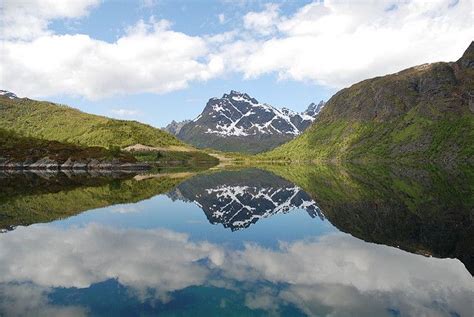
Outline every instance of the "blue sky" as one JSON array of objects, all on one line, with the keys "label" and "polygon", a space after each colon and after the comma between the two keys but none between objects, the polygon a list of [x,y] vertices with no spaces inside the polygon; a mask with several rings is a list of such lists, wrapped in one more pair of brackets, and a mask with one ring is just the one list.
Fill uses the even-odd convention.
[{"label": "blue sky", "polygon": [[[328,99],[336,90],[309,83],[287,80],[280,80],[274,75],[268,75],[253,79],[243,79],[240,75],[232,74],[221,78],[197,82],[184,89],[163,94],[142,93],[106,98],[96,101],[63,95],[50,96],[48,100],[75,106],[85,111],[120,118],[129,117],[161,128],[172,120],[177,121],[196,118],[211,97],[218,97],[231,90],[246,92],[258,100],[279,107],[286,107],[298,111],[304,111],[310,103]],[[248,2],[196,0],[192,1],[150,1],[148,6],[144,1],[107,0],[97,8],[91,11],[90,15],[74,23],[63,19],[55,21],[50,27],[58,34],[83,33],[104,41],[112,42],[122,35],[128,26],[141,19],[146,20],[152,17],[170,20],[173,24],[173,30],[192,35],[219,34],[240,26],[242,17],[247,11],[256,11],[265,9],[265,1],[252,1]],[[287,14],[293,13],[301,6],[312,1],[291,1],[282,3],[281,10]],[[132,115],[118,115],[113,112],[118,109],[137,111]],[[219,14],[224,14],[225,23],[219,23]]]},{"label": "blue sky", "polygon": [[319,1],[303,0],[281,1],[221,0],[135,0],[5,0],[0,4],[3,23],[0,35],[0,87],[24,96],[66,104],[88,112],[124,119],[135,119],[161,128],[172,120],[192,119],[200,113],[210,97],[218,97],[231,90],[246,92],[260,101],[302,112],[312,101],[327,100],[340,89],[367,78],[394,72],[421,63],[457,59],[473,38],[472,4],[469,0],[403,1],[377,1],[365,0],[354,2],[333,0]]}]

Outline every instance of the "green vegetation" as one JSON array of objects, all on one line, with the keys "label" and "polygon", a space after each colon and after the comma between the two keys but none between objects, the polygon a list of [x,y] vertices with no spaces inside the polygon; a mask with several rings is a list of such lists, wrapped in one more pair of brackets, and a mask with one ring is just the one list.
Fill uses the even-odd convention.
[{"label": "green vegetation", "polygon": [[437,162],[447,165],[473,162],[474,154],[474,113],[472,109],[472,92],[474,88],[474,46],[472,43],[461,59],[454,63],[440,63],[421,65],[394,74],[363,81],[340,91],[330,99],[312,126],[297,138],[269,152],[259,155],[260,160],[281,161],[402,161],[406,162],[423,161]]},{"label": "green vegetation", "polygon": [[395,246],[414,253],[427,254],[443,257],[456,257],[463,261],[470,271],[474,272],[474,235],[472,221],[474,217],[474,175],[472,167],[449,170],[433,165],[422,168],[416,165],[376,164],[367,165],[357,164],[333,165],[304,165],[292,164],[284,165],[274,164],[261,167],[289,180],[301,187],[313,198],[331,223],[341,230],[366,241]]},{"label": "green vegetation", "polygon": [[83,211],[112,205],[137,202],[171,190],[184,179],[186,174],[180,173],[178,177],[164,176],[156,178],[152,177],[141,180],[129,179],[112,179],[104,177],[85,178],[51,177],[46,179],[29,174],[24,175],[20,174],[12,178],[2,178],[0,185],[1,190],[0,197],[0,228],[7,228],[18,225],[27,225],[40,222],[46,222],[78,214]]},{"label": "green vegetation", "polygon": [[388,159],[395,159],[408,162],[419,160],[441,161],[450,159],[461,161],[474,157],[474,114],[465,114],[460,117],[448,116],[439,120],[434,120],[418,115],[413,115],[414,110],[399,118],[389,122],[352,122],[345,120],[338,120],[327,123],[321,122],[311,127],[309,131],[298,138],[270,152],[260,155],[260,159],[310,161],[327,160],[352,161],[356,160],[373,161]]},{"label": "green vegetation", "polygon": [[135,162],[136,160],[133,156],[127,153],[122,153],[119,148],[106,149],[101,147],[88,147],[54,141],[45,140],[29,137],[20,136],[15,132],[0,128],[0,158],[16,162],[22,162],[27,160],[32,162],[40,159],[46,157],[59,162],[64,162],[69,158],[73,160],[91,159],[104,160],[118,159],[122,162]]},{"label": "green vegetation", "polygon": [[21,99],[11,99],[0,96],[0,126],[6,127],[22,135],[48,140],[52,140],[86,146],[98,146],[108,148],[112,146],[124,147],[140,143],[145,145],[159,147],[166,147],[174,145],[183,145],[183,143],[171,135],[159,129],[134,121],[117,120],[85,113],[69,107],[48,102],[36,101],[25,98]]}]

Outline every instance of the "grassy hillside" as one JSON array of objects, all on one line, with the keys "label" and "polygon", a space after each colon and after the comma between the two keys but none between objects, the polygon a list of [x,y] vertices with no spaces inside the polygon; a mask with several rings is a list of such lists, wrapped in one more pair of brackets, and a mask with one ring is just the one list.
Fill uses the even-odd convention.
[{"label": "grassy hillside", "polygon": [[55,141],[51,141],[29,137],[21,136],[14,132],[0,128],[0,159],[5,159],[13,162],[36,161],[42,158],[47,157],[58,162],[62,163],[69,159],[76,161],[84,159],[90,159],[105,160],[118,159],[122,162],[135,162],[136,160],[131,154],[122,152],[117,149],[107,149],[100,147],[87,147]]},{"label": "grassy hillside", "polygon": [[138,143],[151,146],[164,147],[175,145],[183,145],[183,143],[168,133],[156,128],[134,121],[117,120],[85,113],[69,107],[52,103],[32,100],[25,98],[11,99],[0,96],[0,126],[5,127],[25,136],[89,146],[99,146],[104,147],[117,146],[124,147]]},{"label": "grassy hillside", "polygon": [[474,44],[471,44],[461,59],[454,63],[441,63],[427,64],[411,68],[398,73],[366,80],[340,91],[330,99],[312,126],[298,138],[260,156],[264,159],[281,160],[378,160],[393,159],[405,161],[424,160],[447,162],[472,160],[474,156],[474,111],[472,99],[474,95]]}]

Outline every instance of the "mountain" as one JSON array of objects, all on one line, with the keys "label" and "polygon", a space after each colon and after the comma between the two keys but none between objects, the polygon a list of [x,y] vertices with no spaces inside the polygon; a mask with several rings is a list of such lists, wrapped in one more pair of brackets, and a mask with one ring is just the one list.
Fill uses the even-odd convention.
[{"label": "mountain", "polygon": [[259,102],[245,93],[232,91],[228,94],[224,94],[221,98],[211,98],[200,115],[195,119],[181,127],[177,135],[179,139],[199,147],[207,147],[225,151],[238,151],[254,153],[270,149],[290,140],[298,135],[310,125],[323,106],[323,101],[319,105],[311,104],[306,112],[297,113],[285,108],[279,109]]},{"label": "mountain", "polygon": [[173,135],[177,136],[184,125],[191,122],[193,120],[185,120],[177,122],[178,121],[172,120],[173,121],[161,130],[163,130]]},{"label": "mountain", "polygon": [[32,100],[27,98],[18,98],[12,93],[0,90],[0,126],[12,130],[20,135],[87,146],[98,146],[105,147],[116,146],[125,147],[130,145],[139,144],[157,147],[168,147],[174,145],[185,145],[181,141],[168,133],[154,127],[134,121],[118,120],[96,115],[88,114],[70,107],[49,102]]},{"label": "mountain", "polygon": [[11,99],[18,99],[17,95],[11,92],[4,90],[0,90],[0,96],[1,96]]},{"label": "mountain", "polygon": [[280,213],[286,213],[296,209],[305,209],[311,218],[317,217],[324,219],[323,213],[312,199],[302,189],[288,181],[271,173],[257,169],[250,168],[237,171],[226,171],[210,174],[198,175],[180,184],[172,191],[168,195],[171,199],[193,202],[202,209],[211,224],[220,224],[234,231],[246,228],[263,218],[267,218]]},{"label": "mountain", "polygon": [[441,62],[413,67],[397,73],[365,80],[338,92],[329,100],[310,128],[294,140],[261,156],[265,159],[288,160],[404,160],[409,161],[428,160],[448,164],[469,160],[472,162],[474,155],[474,46],[472,42],[462,57],[456,62]]}]

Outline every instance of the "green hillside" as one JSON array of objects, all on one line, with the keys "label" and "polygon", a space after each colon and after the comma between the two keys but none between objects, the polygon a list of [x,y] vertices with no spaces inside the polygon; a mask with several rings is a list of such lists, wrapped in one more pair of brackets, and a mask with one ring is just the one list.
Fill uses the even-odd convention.
[{"label": "green hillside", "polygon": [[107,160],[116,159],[123,163],[127,162],[132,163],[137,160],[131,154],[122,152],[118,149],[106,149],[102,147],[90,147],[82,146],[60,142],[21,136],[11,130],[7,130],[0,128],[0,160],[7,160],[11,162],[21,162],[28,161],[33,162],[46,157],[56,161],[62,163],[69,159],[76,161],[87,159]]},{"label": "green hillside", "polygon": [[99,146],[104,147],[117,146],[124,147],[138,143],[156,147],[166,147],[174,145],[184,145],[183,143],[168,133],[148,125],[133,121],[118,120],[85,113],[67,106],[24,98],[9,99],[0,95],[0,126],[10,129],[22,135],[88,146]]},{"label": "green hillside", "polygon": [[474,105],[473,101],[474,91],[474,44],[471,44],[461,59],[454,63],[441,63],[427,64],[407,69],[398,73],[366,80],[340,91],[331,98],[311,127],[296,139],[262,155],[262,159],[303,161],[314,160],[400,160],[404,161],[427,160],[448,163],[470,160],[474,157]]}]

